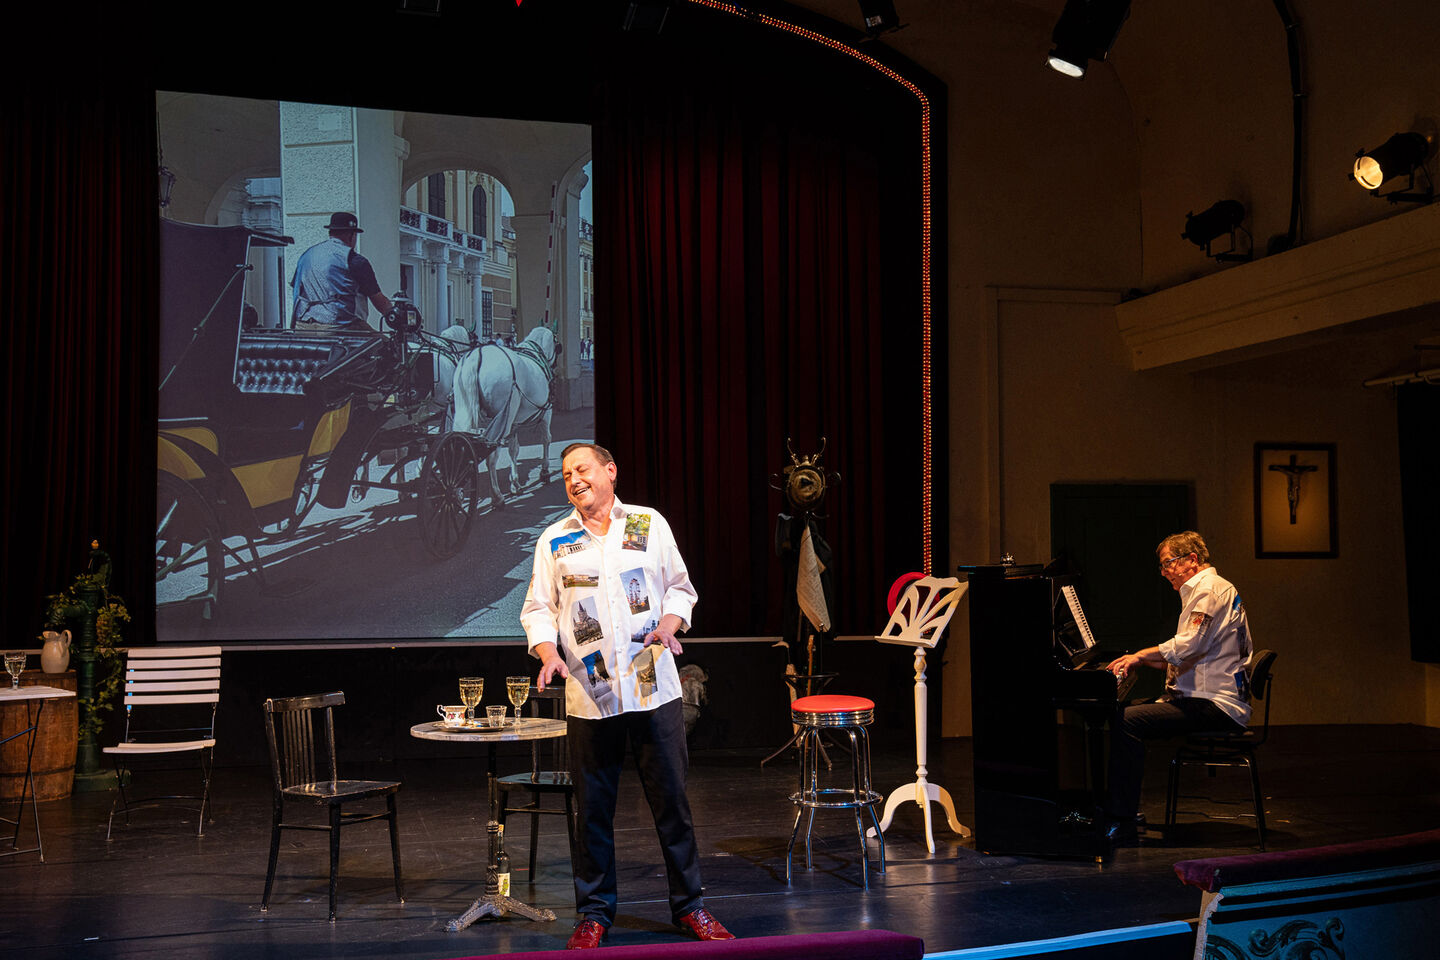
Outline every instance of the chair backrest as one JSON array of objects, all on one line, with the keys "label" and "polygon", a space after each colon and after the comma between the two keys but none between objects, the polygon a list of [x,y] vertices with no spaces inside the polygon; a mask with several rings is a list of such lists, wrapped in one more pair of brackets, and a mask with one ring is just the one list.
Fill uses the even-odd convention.
[{"label": "chair backrest", "polygon": [[927,576],[910,583],[905,589],[886,626],[876,638],[880,641],[914,646],[933,647],[938,643],[968,585],[962,583],[956,578],[938,578]]},{"label": "chair backrest", "polygon": [[1265,649],[1255,651],[1245,666],[1250,686],[1252,700],[1256,698],[1264,701],[1261,729],[1256,742],[1263,742],[1268,735],[1268,730],[1273,678],[1273,665],[1277,656],[1276,651]]},{"label": "chair backrest", "polygon": [[[542,772],[569,773],[567,737],[556,737],[543,741],[548,755],[542,755],[541,741],[532,741],[532,777],[538,777]],[[567,716],[565,684],[553,684],[542,692],[532,685],[529,700],[530,715],[535,717],[544,716],[554,719],[564,720]]]},{"label": "chair backrest", "polygon": [[[344,693],[337,691],[324,694],[267,699],[263,705],[274,786],[277,791],[300,784],[337,780],[333,707],[345,704]],[[316,727],[323,719],[323,727],[317,744]]]},{"label": "chair backrest", "polygon": [[[221,647],[159,647],[133,648],[127,651],[123,680],[126,723],[123,741],[131,743],[153,740],[175,740],[177,734],[190,734],[189,739],[213,739],[220,692]],[[175,709],[160,712],[149,708],[167,706]],[[209,718],[196,723],[197,716]],[[173,726],[188,720],[189,725]]]}]

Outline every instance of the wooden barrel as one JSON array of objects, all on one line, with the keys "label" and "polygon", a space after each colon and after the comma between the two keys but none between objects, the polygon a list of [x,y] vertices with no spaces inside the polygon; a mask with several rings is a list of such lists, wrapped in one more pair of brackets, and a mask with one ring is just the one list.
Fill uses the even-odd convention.
[{"label": "wooden barrel", "polygon": [[[68,798],[72,790],[77,747],[78,709],[75,697],[46,701],[36,738],[31,769],[36,800],[43,801]],[[25,772],[27,737],[22,736],[0,747],[0,800],[13,800],[19,797]],[[0,740],[29,727],[27,708],[32,712],[38,705],[37,701],[6,702],[0,709]],[[23,671],[20,685],[44,685],[73,691],[77,689],[75,672],[70,670],[60,674],[47,674],[38,669]],[[3,676],[0,682],[9,682],[9,676]]]}]

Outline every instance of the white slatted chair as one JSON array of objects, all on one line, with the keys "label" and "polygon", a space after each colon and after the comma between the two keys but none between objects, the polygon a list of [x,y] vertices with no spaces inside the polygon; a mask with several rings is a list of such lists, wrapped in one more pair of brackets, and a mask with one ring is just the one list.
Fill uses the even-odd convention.
[{"label": "white slatted chair", "polygon": [[[137,647],[128,650],[124,678],[125,733],[120,743],[103,749],[115,762],[118,788],[107,825],[108,842],[117,805],[123,804],[127,825],[131,806],[178,800],[200,800],[197,836],[203,836],[206,817],[209,812],[209,794],[215,742],[215,722],[220,690],[221,647]],[[203,782],[201,794],[157,796],[131,802],[126,792],[125,779],[135,759],[194,753],[198,758]]]}]

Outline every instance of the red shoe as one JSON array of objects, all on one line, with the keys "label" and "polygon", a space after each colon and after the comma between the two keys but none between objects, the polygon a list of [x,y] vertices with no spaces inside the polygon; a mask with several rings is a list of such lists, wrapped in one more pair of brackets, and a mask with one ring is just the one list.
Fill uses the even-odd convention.
[{"label": "red shoe", "polygon": [[703,908],[699,908],[680,917],[676,925],[694,934],[697,939],[703,941],[718,941],[735,939],[735,935],[730,932],[707,910]]},{"label": "red shoe", "polygon": [[602,924],[592,919],[584,919],[575,929],[567,942],[565,949],[569,950],[598,948],[608,929]]}]

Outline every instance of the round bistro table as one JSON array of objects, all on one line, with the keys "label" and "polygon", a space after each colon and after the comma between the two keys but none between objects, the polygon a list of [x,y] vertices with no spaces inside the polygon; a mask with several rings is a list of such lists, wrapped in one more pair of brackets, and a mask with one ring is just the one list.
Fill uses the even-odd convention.
[{"label": "round bistro table", "polygon": [[[10,838],[10,850],[0,852],[1,857],[37,851],[44,862],[43,843],[34,792],[32,764],[36,738],[46,701],[76,697],[76,692],[44,685],[29,685],[16,688],[7,686],[0,690],[0,704],[23,703],[26,715],[21,728],[0,740],[0,744],[26,737],[22,747],[26,761],[15,821],[0,816],[0,824],[13,825],[14,830]],[[19,838],[27,794],[30,802],[37,847],[20,849]]]},{"label": "round bistro table", "polygon": [[523,717],[499,728],[477,725],[451,726],[437,720],[411,726],[411,736],[420,739],[472,744],[481,743],[487,745],[487,780],[489,804],[489,851],[485,892],[463,914],[447,923],[448,931],[459,932],[483,917],[502,917],[512,912],[535,921],[554,921],[555,914],[547,909],[533,907],[515,898],[500,892],[496,864],[499,831],[496,782],[496,748],[500,743],[532,741],[564,737],[567,730],[567,721],[547,718]]}]

